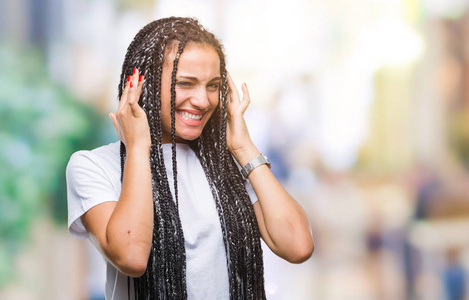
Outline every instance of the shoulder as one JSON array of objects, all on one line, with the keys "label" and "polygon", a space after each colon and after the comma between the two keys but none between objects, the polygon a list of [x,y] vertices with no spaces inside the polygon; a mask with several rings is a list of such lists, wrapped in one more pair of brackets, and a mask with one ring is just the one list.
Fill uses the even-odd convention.
[{"label": "shoulder", "polygon": [[67,165],[66,172],[67,181],[72,182],[77,180],[88,179],[106,178],[114,183],[115,180],[119,181],[121,165],[120,164],[120,142],[116,142],[91,150],[81,150],[73,153]]},{"label": "shoulder", "polygon": [[120,142],[110,143],[110,144],[99,147],[92,150],[81,150],[74,153],[71,156],[67,166],[67,170],[72,169],[75,167],[81,167],[95,165],[102,167],[111,166],[116,165],[116,164],[120,166]]},{"label": "shoulder", "polygon": [[69,227],[70,232],[77,237],[87,237],[86,231],[81,221],[80,217],[87,211],[93,207],[104,202],[111,201],[118,201],[121,187],[120,176],[120,148],[119,143],[114,143],[91,150],[83,150],[75,152],[71,157],[67,165],[66,174]]}]

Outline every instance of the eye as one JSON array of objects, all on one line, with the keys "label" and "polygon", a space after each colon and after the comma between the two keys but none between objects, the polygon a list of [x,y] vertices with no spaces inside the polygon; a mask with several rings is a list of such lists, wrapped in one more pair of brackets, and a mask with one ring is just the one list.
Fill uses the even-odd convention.
[{"label": "eye", "polygon": [[211,90],[218,90],[219,88],[219,84],[217,81],[216,83],[212,83],[208,85],[208,88]]}]

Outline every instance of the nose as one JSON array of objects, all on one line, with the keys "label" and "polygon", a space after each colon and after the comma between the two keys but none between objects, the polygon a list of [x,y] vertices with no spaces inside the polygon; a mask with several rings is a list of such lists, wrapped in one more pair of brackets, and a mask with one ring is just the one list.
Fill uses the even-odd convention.
[{"label": "nose", "polygon": [[210,102],[209,101],[207,90],[203,87],[197,87],[199,88],[195,89],[194,93],[190,98],[190,103],[195,107],[202,110],[208,108]]}]

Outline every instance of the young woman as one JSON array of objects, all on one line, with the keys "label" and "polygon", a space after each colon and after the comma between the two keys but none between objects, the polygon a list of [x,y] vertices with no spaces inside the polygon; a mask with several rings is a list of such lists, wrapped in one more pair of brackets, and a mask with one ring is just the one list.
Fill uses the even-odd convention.
[{"label": "young woman", "polygon": [[194,19],[172,17],[151,22],[138,33],[129,47],[124,61],[119,88],[119,106],[116,113],[110,114],[120,141],[89,151],[80,151],[72,155],[67,170],[69,230],[76,237],[89,238],[106,259],[107,265],[106,298],[114,299],[265,299],[260,236],[274,253],[292,263],[299,263],[309,259],[314,248],[309,222],[302,208],[283,188],[270,171],[268,162],[251,141],[243,116],[250,102],[249,93],[246,84],[242,85],[242,99],[226,68],[222,46],[212,33],[208,32]]}]

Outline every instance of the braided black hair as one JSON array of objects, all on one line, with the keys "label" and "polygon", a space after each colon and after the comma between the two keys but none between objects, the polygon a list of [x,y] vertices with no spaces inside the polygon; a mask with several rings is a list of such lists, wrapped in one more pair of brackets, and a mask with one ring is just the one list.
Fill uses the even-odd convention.
[{"label": "braided black hair", "polygon": [[[211,189],[218,213],[226,252],[230,294],[230,299],[265,299],[263,272],[263,261],[259,230],[251,202],[244,185],[244,181],[234,160],[227,147],[226,130],[228,87],[224,52],[222,46],[215,36],[192,18],[169,17],[152,22],[139,31],[128,48],[123,64],[119,87],[119,100],[122,94],[128,76],[135,67],[146,77],[139,103],[147,114],[152,142],[150,160],[154,206],[154,225],[152,246],[146,271],[143,276],[134,279],[135,299],[187,299],[185,251],[183,231],[178,211],[177,172],[175,126],[175,80],[179,57],[188,43],[210,45],[217,51],[220,61],[221,84],[219,94],[219,104],[203,130],[200,137],[188,143],[200,161]],[[174,61],[171,82],[171,120],[172,164],[174,180],[174,201],[170,189],[163,158],[163,134],[161,114],[161,78],[165,51],[177,45],[177,53]],[[123,175],[126,152],[124,144],[121,142],[121,171]]]}]

